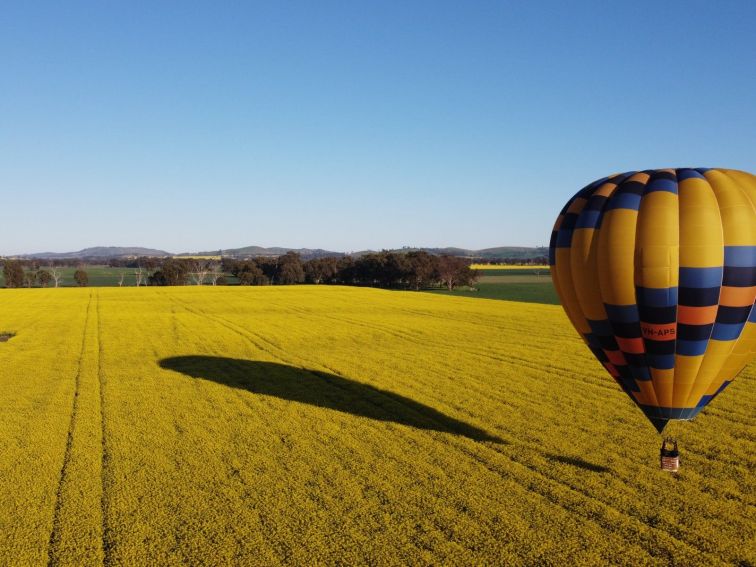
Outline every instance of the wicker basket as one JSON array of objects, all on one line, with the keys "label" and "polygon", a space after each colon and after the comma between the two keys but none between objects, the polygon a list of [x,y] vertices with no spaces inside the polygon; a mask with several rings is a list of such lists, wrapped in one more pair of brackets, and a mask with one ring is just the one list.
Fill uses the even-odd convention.
[{"label": "wicker basket", "polygon": [[[661,470],[671,472],[678,472],[679,468],[679,453],[676,440],[670,440],[664,439],[660,452],[660,464]],[[669,442],[669,448],[667,445]]]}]

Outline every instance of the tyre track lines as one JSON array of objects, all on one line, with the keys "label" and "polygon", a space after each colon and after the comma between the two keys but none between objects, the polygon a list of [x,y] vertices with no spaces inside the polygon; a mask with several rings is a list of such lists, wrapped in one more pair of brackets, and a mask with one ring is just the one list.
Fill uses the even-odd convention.
[{"label": "tyre track lines", "polygon": [[106,413],[106,400],[105,391],[106,379],[103,360],[102,325],[100,297],[98,293],[96,308],[97,316],[97,370],[99,389],[100,417],[101,429],[101,464],[100,475],[101,493],[100,506],[102,522],[102,543],[103,563],[106,567],[115,563],[114,558],[115,536],[111,518],[111,509],[109,501],[109,495],[113,486],[113,477],[111,469],[111,456],[108,444],[108,437]]},{"label": "tyre track lines", "polygon": [[[543,487],[536,482],[530,482],[523,486],[529,492],[547,500],[567,513],[577,515],[601,530],[603,526],[587,512],[582,512],[577,505],[559,501],[552,488],[546,490],[542,488],[556,486],[577,498],[584,498],[603,508],[616,511],[612,506],[588,495],[556,478],[548,476],[541,471],[528,466],[512,456],[496,448],[490,443],[476,443],[492,452],[496,461],[502,458],[516,469],[527,470],[542,482]],[[222,317],[192,307],[182,302],[187,311],[201,317],[210,319],[246,339],[259,350],[265,352],[282,363],[288,364],[292,361],[277,354],[272,350],[286,352],[283,348],[268,339],[235,324]],[[483,466],[493,475],[520,483],[523,475],[509,467],[504,467],[479,454],[467,445],[469,440],[452,435],[452,439],[445,439],[446,443],[453,445],[464,455]],[[343,377],[337,370],[323,364],[312,361],[300,356],[295,356],[301,363],[324,367],[334,374]],[[324,380],[335,388],[347,390],[332,382],[316,371],[307,371]],[[504,444],[520,444],[514,438],[508,439],[504,438]],[[395,430],[403,437],[412,437],[399,430]],[[632,522],[638,520],[630,516],[622,515]],[[412,407],[407,406],[407,410],[417,413]],[[270,345],[271,348],[264,348],[264,344]],[[610,531],[615,535],[620,535],[615,531]],[[662,532],[674,538],[668,532]],[[422,417],[430,417],[420,413]]]},{"label": "tyre track lines", "polygon": [[[490,443],[480,443],[480,445],[496,455],[495,461],[502,457],[508,462],[527,471],[546,485],[555,485],[574,497],[591,502],[596,506],[615,513],[624,518],[630,524],[635,524],[640,534],[645,525],[639,518],[623,513],[610,503],[593,496],[577,485],[566,482],[528,463],[526,459],[521,459]],[[289,353],[269,339],[235,324],[222,317],[189,307],[185,305],[188,311],[215,321],[250,341],[255,347],[266,352],[281,362],[288,364],[289,360],[278,355],[273,350]],[[535,482],[528,482],[527,490],[546,499],[556,506],[571,514],[575,514],[600,529],[606,529],[589,512],[580,510],[576,503],[560,502],[551,488],[544,490]],[[516,478],[520,475],[511,470],[504,469],[472,451],[464,440],[455,438],[452,442],[464,454],[477,461],[491,472],[504,478]],[[657,530],[689,551],[694,550],[705,555],[710,559],[715,559],[693,542],[684,540],[664,529]],[[347,379],[336,369],[300,356],[295,356],[300,362],[325,368],[336,375]],[[532,449],[513,438],[509,439],[505,437],[503,442]],[[335,387],[345,389],[333,383],[316,371],[308,370]],[[342,321],[360,326],[372,327],[371,325],[347,320]],[[255,337],[272,348],[265,348],[250,336]],[[620,531],[610,530],[610,532],[621,537]],[[337,317],[327,316],[325,318],[339,320]],[[644,551],[652,556],[648,548],[644,547]],[[375,328],[379,331],[389,332],[385,329]],[[296,308],[288,309],[297,314]],[[306,311],[306,315],[318,315]],[[497,356],[489,357],[500,361]],[[402,337],[406,340],[412,340],[407,337]],[[408,411],[414,409],[407,406]],[[477,354],[468,351],[468,354]]]},{"label": "tyre track lines", "polygon": [[[291,306],[284,306],[278,303],[281,308],[296,314],[330,320],[382,333],[419,346],[426,349],[429,343],[421,337],[406,331],[399,330],[388,325],[373,322],[369,323],[355,320],[346,316],[334,316]],[[439,342],[435,337],[434,341],[448,349],[454,349],[479,358],[485,358],[493,362],[510,366],[514,365],[542,373],[544,368],[534,361],[535,357],[518,356],[509,353],[505,356],[499,356],[490,352],[481,350],[458,343]],[[506,396],[494,395],[489,391],[490,383],[476,378],[475,383],[483,386],[474,388],[475,392],[484,393],[489,397],[506,404],[509,400]],[[581,384],[586,384],[599,391],[596,395],[603,395],[608,391],[617,391],[613,382],[607,381],[606,385],[600,383],[583,381],[578,379]],[[555,367],[550,369],[549,373],[560,377],[571,370],[566,367]],[[474,325],[477,323],[450,318],[446,321],[458,321]],[[409,311],[420,316],[422,312]],[[433,347],[438,349],[438,345]]]},{"label": "tyre track lines", "polygon": [[[287,351],[270,340],[257,333],[248,330],[235,324],[220,316],[214,315],[192,308],[184,303],[185,309],[199,316],[210,319],[230,330],[248,341],[259,350],[263,351],[283,364],[290,365],[291,358],[286,358]],[[436,425],[432,429],[442,433],[456,433],[449,429],[449,424],[436,418],[430,411],[426,411],[405,402],[400,395],[374,388],[375,392],[395,404],[402,406],[405,412],[418,418],[419,422],[427,421]],[[321,367],[325,369],[330,373],[352,383],[352,379],[345,376],[337,369],[320,362],[300,356],[296,356],[299,362],[300,368],[324,382],[333,388],[341,391],[351,397],[356,396],[355,391],[347,385],[340,385],[321,372],[301,365]],[[389,417],[394,417],[397,423],[402,423],[401,417],[387,411],[386,407],[369,398],[363,398],[363,401],[371,405]],[[473,425],[459,422],[469,430],[478,431],[480,435],[491,436],[487,432]],[[281,351],[284,355],[278,354],[274,351]],[[437,411],[432,408],[428,408],[433,411]]]},{"label": "tyre track lines", "polygon": [[[548,474],[548,468],[543,469],[535,467],[525,459],[521,459],[507,453],[501,448],[485,443],[481,445],[508,461],[524,467],[537,477],[580,495],[589,501],[593,502],[626,518],[631,522],[638,522],[643,523],[639,518],[629,515],[623,514],[609,502],[595,497],[578,484],[569,483],[559,479],[556,475]],[[378,331],[422,346],[421,339],[405,331],[393,329],[386,325],[375,323],[367,323],[354,320],[347,317],[341,317],[313,312],[301,308],[286,306],[289,311],[307,316],[313,316],[345,323]],[[537,367],[529,360],[515,356],[504,358],[479,351],[478,349],[468,349],[456,346],[462,351],[474,356],[482,356],[498,362],[511,364],[515,361],[533,369]],[[659,531],[678,543],[706,555],[706,550],[693,542],[683,539],[661,528]],[[493,467],[468,449],[465,444],[460,443],[458,449],[485,466],[492,472],[502,473],[495,470],[499,467]],[[572,513],[583,516],[580,512],[564,505],[555,500],[551,495],[543,491],[534,491],[554,504]],[[516,437],[503,436],[506,443],[529,449],[528,445],[520,442]],[[414,314],[441,318],[412,310]],[[628,496],[632,496],[632,491],[628,489],[623,492]],[[591,520],[586,514],[584,519]],[[497,435],[501,436],[501,432],[497,431]],[[456,321],[463,321],[458,319],[452,319]],[[474,324],[468,321],[463,322]]]},{"label": "tyre track lines", "polygon": [[[271,345],[276,349],[287,352],[258,334],[249,331],[232,323],[223,317],[214,315],[195,308],[190,307],[187,303],[174,297],[169,298],[182,306],[186,311],[201,319],[208,319],[212,320],[236,334],[261,352],[267,354],[282,363],[289,365],[291,361],[277,355],[254,340],[250,334]],[[336,389],[355,395],[349,389],[334,383],[317,371],[301,368],[304,370],[327,383]],[[405,429],[390,427],[391,434],[402,438],[414,444],[419,440]],[[431,521],[437,531],[444,534],[448,532],[449,527],[434,516]],[[342,468],[352,471],[355,476],[360,476],[357,469],[348,462],[341,463]],[[432,417],[409,406],[405,408],[422,417],[435,421]],[[233,360],[229,360],[228,364],[230,368],[242,371],[245,369]],[[237,392],[239,396],[248,408],[253,409],[248,399]],[[386,408],[370,400],[365,400],[385,412]],[[375,421],[373,426],[378,428],[378,423],[391,424],[390,421]],[[251,489],[242,480],[241,485],[244,491]],[[362,483],[363,487],[371,486],[366,478]],[[217,348],[209,347],[213,352],[221,356]],[[438,432],[444,434],[452,434],[444,429]],[[335,370],[329,369],[340,377],[345,378]],[[446,426],[442,423],[437,423],[441,428]],[[355,440],[360,437],[352,435]],[[412,427],[413,432],[418,428]],[[301,361],[306,360],[298,356]],[[382,458],[388,458],[385,454]],[[322,364],[315,364],[322,367]]]},{"label": "tyre track lines", "polygon": [[70,462],[72,458],[74,433],[76,429],[79,406],[79,400],[81,380],[86,343],[87,331],[89,324],[92,301],[92,293],[90,293],[85,316],[77,372],[75,376],[71,415],[68,428],[66,445],[58,485],[56,491],[56,501],[53,516],[53,524],[48,543],[48,566],[54,566],[60,564],[61,529],[64,488],[68,479]]}]

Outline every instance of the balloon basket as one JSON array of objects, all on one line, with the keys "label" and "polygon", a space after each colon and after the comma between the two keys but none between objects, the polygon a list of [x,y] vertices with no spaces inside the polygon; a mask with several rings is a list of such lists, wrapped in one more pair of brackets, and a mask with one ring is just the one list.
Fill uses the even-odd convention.
[{"label": "balloon basket", "polygon": [[677,473],[679,469],[679,454],[677,442],[676,440],[664,438],[660,451],[660,467],[662,471]]}]

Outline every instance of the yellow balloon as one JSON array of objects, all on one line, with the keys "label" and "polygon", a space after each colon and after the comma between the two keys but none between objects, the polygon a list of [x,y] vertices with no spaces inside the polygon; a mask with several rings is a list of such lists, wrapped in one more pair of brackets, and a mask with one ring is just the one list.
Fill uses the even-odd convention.
[{"label": "yellow balloon", "polygon": [[681,168],[639,171],[613,175],[589,184],[568,201],[556,221],[550,244],[551,273],[558,295],[570,320],[600,362],[661,433],[669,421],[692,419],[737,376],[756,354],[756,176],[738,170]]}]

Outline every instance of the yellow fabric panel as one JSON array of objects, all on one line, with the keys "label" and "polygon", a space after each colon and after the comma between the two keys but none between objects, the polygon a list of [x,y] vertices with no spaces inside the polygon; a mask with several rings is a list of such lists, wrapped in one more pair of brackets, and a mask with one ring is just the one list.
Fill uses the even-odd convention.
[{"label": "yellow fabric panel", "polygon": [[756,202],[756,176],[746,172],[735,170],[719,170],[723,173],[737,182],[739,186],[747,192],[752,202]]},{"label": "yellow fabric panel", "polygon": [[658,406],[656,394],[654,390],[654,386],[651,381],[637,380],[636,383],[640,388],[640,392],[633,392],[633,396],[638,403],[644,405]]},{"label": "yellow fabric panel", "polygon": [[[709,170],[705,175],[713,190],[719,206],[722,223],[724,246],[756,246],[756,210],[743,186],[743,181],[716,170]],[[734,372],[741,370],[745,358],[734,353],[751,348],[746,344],[739,344],[743,341],[749,343],[744,330],[740,337],[733,341],[718,341],[713,339],[709,341],[695,384],[689,395],[688,403],[696,404],[704,394],[716,389],[725,381],[734,378]],[[728,364],[731,358],[734,365]]]},{"label": "yellow fabric panel", "polygon": [[711,339],[708,344],[702,363],[697,375],[696,380],[688,396],[687,404],[695,406],[709,388],[710,384],[716,379],[720,371],[729,357],[737,341],[722,341]]},{"label": "yellow fabric panel", "polygon": [[553,284],[558,297],[560,298],[560,304],[561,302],[562,293],[561,288],[561,284],[558,277],[557,271],[555,265],[550,271]]},{"label": "yellow fabric panel", "polygon": [[709,170],[705,175],[713,190],[719,206],[722,222],[724,242],[724,246],[751,246],[756,245],[756,216],[753,205],[741,183],[736,181],[731,177],[715,170]]},{"label": "yellow fabric panel", "polygon": [[571,248],[556,248],[555,268],[560,284],[560,298],[563,306],[569,318],[578,331],[582,334],[590,332],[590,328],[581,309],[577,296],[574,289],[571,265]]},{"label": "yellow fabric panel", "polygon": [[657,397],[658,406],[663,407],[672,407],[672,402],[674,382],[674,369],[657,369],[651,368],[652,381],[656,397]]},{"label": "yellow fabric panel", "polygon": [[677,195],[666,191],[654,191],[643,196],[638,215],[636,242],[635,285],[652,288],[665,288],[677,286],[679,275],[679,212]]},{"label": "yellow fabric panel", "polygon": [[595,283],[598,277],[597,271],[598,231],[591,228],[577,229],[573,232],[570,261],[573,285],[581,310],[587,319],[598,320],[606,319],[606,314],[600,292]]},{"label": "yellow fabric panel", "polygon": [[606,212],[603,217],[601,229],[599,233],[598,258],[598,269],[600,291],[604,303],[616,305],[628,305],[636,303],[634,277],[635,235],[638,211],[626,209],[614,209]]},{"label": "yellow fabric panel", "polygon": [[717,200],[711,187],[705,180],[698,178],[689,178],[681,181],[678,186],[679,190],[680,225],[680,267],[714,267],[723,265],[724,258],[722,225]]},{"label": "yellow fabric panel", "polygon": [[725,381],[726,380],[718,380],[716,381],[711,383],[709,387],[706,392],[705,391],[703,395],[712,396],[716,393]]},{"label": "yellow fabric panel", "polygon": [[675,357],[675,373],[672,400],[672,407],[680,408],[696,406],[687,405],[689,395],[695,383],[696,377],[703,361],[704,356],[689,356],[676,354]]},{"label": "yellow fabric panel", "polygon": [[[733,380],[746,365],[756,360],[756,323],[747,322],[730,355],[716,377],[713,381],[721,383],[725,380]],[[711,390],[711,384],[708,389]]]}]

